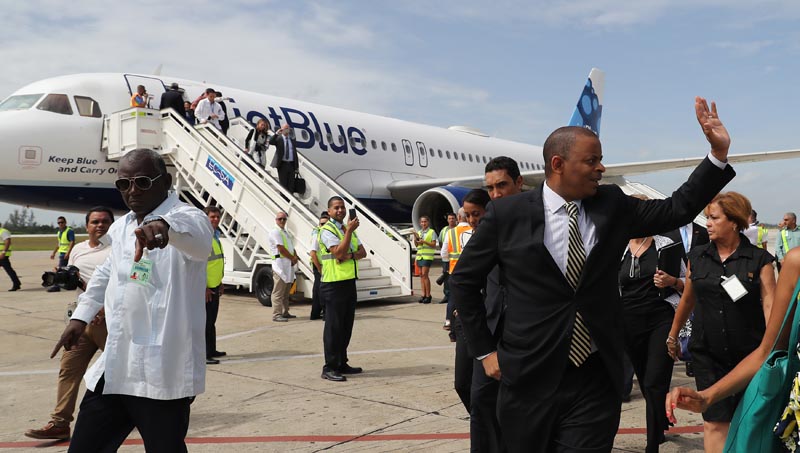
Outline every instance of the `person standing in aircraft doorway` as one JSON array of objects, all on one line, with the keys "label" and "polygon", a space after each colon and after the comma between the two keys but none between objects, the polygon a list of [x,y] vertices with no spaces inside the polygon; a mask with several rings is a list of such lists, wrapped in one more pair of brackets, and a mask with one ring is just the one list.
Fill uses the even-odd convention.
[{"label": "person standing in aircraft doorway", "polygon": [[195,110],[195,116],[199,124],[209,123],[215,126],[217,129],[222,130],[219,122],[225,118],[225,114],[219,104],[215,102],[216,96],[216,91],[212,88],[208,88],[206,91],[206,97],[199,101]]},{"label": "person standing in aircraft doorway", "polygon": [[271,162],[271,166],[277,169],[279,178],[280,185],[286,189],[290,193],[294,192],[295,176],[299,168],[299,157],[296,151],[296,141],[291,135],[291,129],[288,124],[285,124],[270,138],[269,143],[276,147],[276,151]]}]

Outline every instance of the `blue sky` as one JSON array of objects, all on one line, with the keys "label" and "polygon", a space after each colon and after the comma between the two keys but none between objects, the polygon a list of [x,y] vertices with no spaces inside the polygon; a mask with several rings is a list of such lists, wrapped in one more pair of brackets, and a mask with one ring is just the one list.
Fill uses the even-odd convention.
[{"label": "blue sky", "polygon": [[[75,1],[67,9],[58,1],[13,2],[5,6],[6,27],[0,28],[1,98],[33,80],[79,72],[150,72],[163,64],[162,74],[205,81],[445,127],[456,124],[474,126],[497,137],[541,145],[549,132],[567,122],[589,70],[594,66],[606,71],[605,101],[601,133],[606,163],[705,155],[708,148],[693,115],[693,99],[696,94],[718,101],[720,116],[731,131],[734,153],[800,148],[794,108],[798,95],[795,80],[800,68],[800,3],[795,1],[687,0],[629,2],[606,0],[476,2],[452,0],[435,1],[279,2],[242,0],[225,2],[201,0],[189,2],[129,2]],[[786,210],[798,211],[795,178],[800,161],[737,165],[738,177],[727,187],[749,196],[762,221],[776,222]],[[674,171],[632,178],[669,193],[685,178],[689,171]],[[56,214],[36,210],[38,219],[47,224]],[[0,203],[0,221],[14,208]],[[80,214],[68,218],[80,223]]]}]

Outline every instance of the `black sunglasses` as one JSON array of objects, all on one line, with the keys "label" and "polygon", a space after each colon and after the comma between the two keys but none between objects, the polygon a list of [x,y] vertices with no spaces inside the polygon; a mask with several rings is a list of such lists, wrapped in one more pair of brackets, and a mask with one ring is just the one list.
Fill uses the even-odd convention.
[{"label": "black sunglasses", "polygon": [[279,217],[275,219],[278,221],[286,221],[287,219],[287,217]]},{"label": "black sunglasses", "polygon": [[130,178],[120,178],[115,181],[115,185],[118,190],[122,192],[126,192],[130,189],[132,184],[136,186],[140,190],[144,191],[148,190],[152,188],[153,182],[162,176],[162,173],[154,177],[142,176],[138,176]]}]

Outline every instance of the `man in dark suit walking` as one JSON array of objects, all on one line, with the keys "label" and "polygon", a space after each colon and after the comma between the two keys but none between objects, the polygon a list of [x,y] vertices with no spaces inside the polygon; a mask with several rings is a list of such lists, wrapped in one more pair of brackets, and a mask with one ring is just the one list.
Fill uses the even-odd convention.
[{"label": "man in dark suit walking", "polygon": [[[627,196],[615,185],[599,185],[603,172],[601,143],[591,130],[578,127],[562,127],[553,132],[543,146],[546,182],[533,190],[493,201],[476,233],[461,255],[462,264],[454,270],[452,292],[468,343],[488,375],[500,380],[497,414],[508,451],[611,451],[620,418],[623,343],[620,298],[617,285],[617,264],[629,238],[646,236],[688,223],[736,174],[726,163],[730,139],[712,103],[711,110],[703,98],[695,98],[696,115],[712,151],[668,200],[641,200]],[[480,292],[492,267],[500,266],[500,283],[505,289],[506,310],[500,343],[496,345],[486,321],[486,309]]]},{"label": "man in dark suit walking", "polygon": [[285,123],[276,133],[270,137],[269,143],[275,147],[276,151],[271,162],[271,166],[277,169],[280,183],[289,193],[294,192],[295,174],[299,167],[299,159],[296,150],[296,142],[294,138],[290,136],[290,127]]},{"label": "man in dark suit walking", "polygon": [[162,94],[159,109],[172,108],[182,117],[186,117],[186,111],[183,96],[177,83],[172,83],[169,90],[166,91]]}]

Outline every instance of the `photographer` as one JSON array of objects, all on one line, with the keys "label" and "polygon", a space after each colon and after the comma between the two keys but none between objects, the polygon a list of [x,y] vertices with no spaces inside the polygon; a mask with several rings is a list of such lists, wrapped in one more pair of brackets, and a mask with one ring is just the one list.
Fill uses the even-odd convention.
[{"label": "photographer", "polygon": [[[62,354],[58,379],[56,406],[50,421],[43,428],[27,430],[25,436],[37,439],[69,439],[70,429],[81,380],[96,350],[104,348],[107,332],[104,316],[102,310],[80,337],[76,346]],[[86,227],[89,239],[74,246],[68,264],[79,269],[79,288],[83,290],[97,267],[102,264],[109,255],[110,247],[99,240],[105,235],[114,219],[111,210],[105,207],[94,207],[86,214]],[[68,315],[73,311],[75,302],[68,307]]]}]

